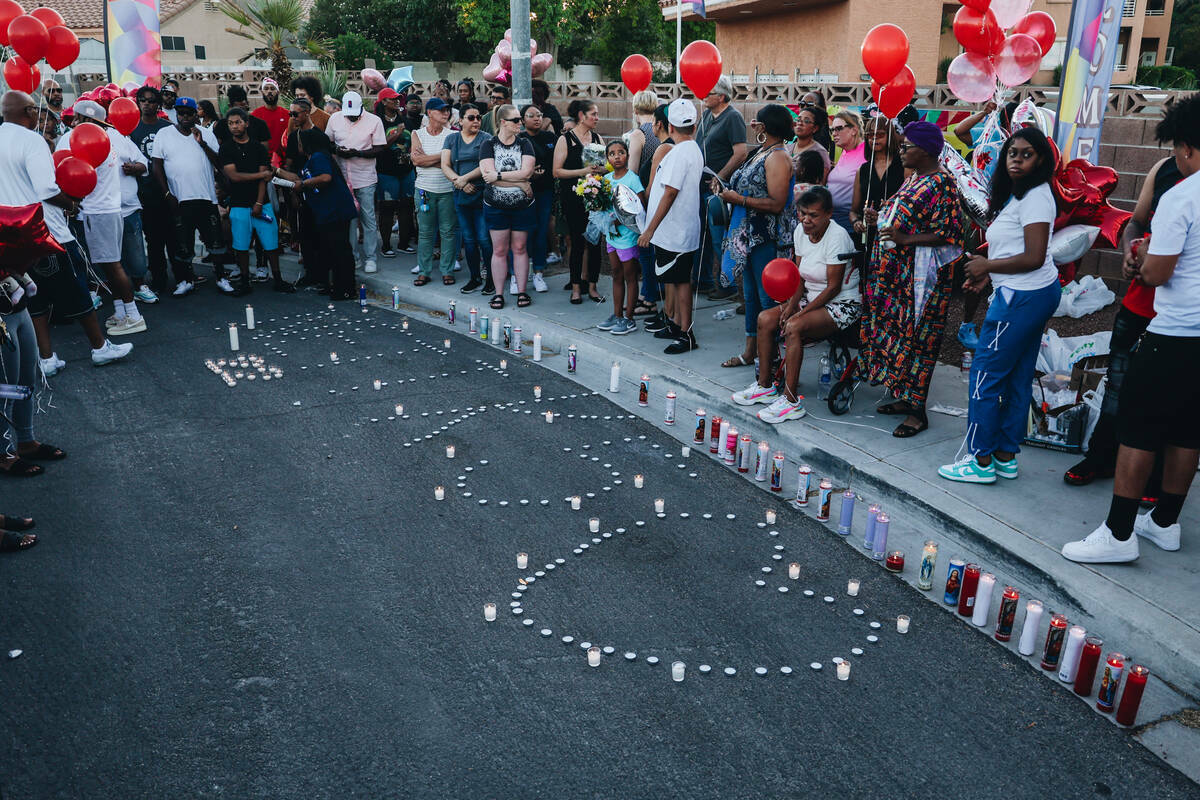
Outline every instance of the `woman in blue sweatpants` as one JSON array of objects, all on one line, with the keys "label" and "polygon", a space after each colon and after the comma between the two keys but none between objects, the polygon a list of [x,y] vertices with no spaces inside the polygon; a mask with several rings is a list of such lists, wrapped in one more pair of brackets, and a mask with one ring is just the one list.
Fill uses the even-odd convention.
[{"label": "woman in blue sweatpants", "polygon": [[965,444],[967,457],[939,468],[939,475],[949,480],[972,483],[995,483],[998,478],[1017,479],[1018,473],[1016,455],[1026,431],[1035,367],[1043,330],[1062,297],[1057,270],[1049,252],[1049,237],[1058,210],[1049,182],[1054,166],[1054,154],[1045,136],[1037,128],[1025,128],[1011,135],[1002,148],[992,185],[987,233],[988,257],[976,256],[966,265],[966,290],[981,291],[990,279],[994,290],[980,336],[969,379],[968,427]]}]

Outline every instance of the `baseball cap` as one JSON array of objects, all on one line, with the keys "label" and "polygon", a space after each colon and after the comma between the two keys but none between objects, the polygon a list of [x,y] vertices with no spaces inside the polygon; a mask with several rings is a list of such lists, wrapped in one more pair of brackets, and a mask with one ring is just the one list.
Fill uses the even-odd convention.
[{"label": "baseball cap", "polygon": [[175,107],[176,109],[183,108],[187,108],[198,112],[198,103],[194,98],[183,96],[181,96],[176,98]]},{"label": "baseball cap", "polygon": [[74,105],[74,114],[81,118],[87,118],[93,121],[104,123],[106,122],[106,112],[103,106],[94,101],[88,100],[79,100]]},{"label": "baseball cap", "polygon": [[441,97],[434,97],[427,100],[425,107],[426,111],[438,110],[442,110],[448,107],[448,105]]},{"label": "baseball cap", "polygon": [[679,127],[694,125],[696,122],[697,116],[695,107],[693,103],[683,98],[680,98],[673,101],[668,105],[667,114],[669,123],[674,126]]},{"label": "baseball cap", "polygon": [[386,87],[379,91],[377,96],[379,100],[384,100],[393,98],[397,98],[400,96],[398,92],[390,87]]},{"label": "baseball cap", "polygon": [[342,104],[342,111],[345,116],[355,117],[361,115],[362,111],[362,96],[357,92],[349,91],[343,94],[341,102]]},{"label": "baseball cap", "polygon": [[179,89],[179,84],[174,80],[168,80],[162,84],[161,91],[169,91],[177,93]]}]

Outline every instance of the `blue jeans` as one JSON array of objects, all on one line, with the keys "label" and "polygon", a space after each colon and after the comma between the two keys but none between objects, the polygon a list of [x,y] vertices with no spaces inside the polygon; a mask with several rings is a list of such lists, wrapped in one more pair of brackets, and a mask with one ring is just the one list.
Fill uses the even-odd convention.
[{"label": "blue jeans", "polygon": [[473,205],[463,206],[455,204],[455,210],[458,220],[458,230],[466,255],[467,263],[472,279],[481,280],[481,263],[485,265],[490,263],[492,251],[490,236],[485,221],[483,203],[480,201]]},{"label": "blue jeans", "polygon": [[[714,277],[714,254],[721,254],[725,229],[714,220],[710,203],[716,196],[705,190],[701,193],[700,208],[702,222],[701,241],[693,267],[693,282],[697,292],[706,292],[715,288]],[[716,203],[722,202],[717,198]]]},{"label": "blue jeans", "polygon": [[757,336],[757,317],[760,312],[774,307],[778,303],[767,295],[763,287],[762,275],[766,265],[775,257],[776,249],[774,243],[764,243],[754,247],[748,255],[747,264],[741,275],[742,287],[745,304],[745,328],[747,337]]},{"label": "blue jeans", "polygon": [[136,288],[142,283],[148,270],[148,263],[143,234],[143,227],[140,209],[136,210],[123,218],[123,231],[121,257],[123,267]]},{"label": "blue jeans", "polygon": [[660,299],[660,285],[655,270],[655,262],[653,246],[639,249],[639,260],[642,271],[642,279],[641,294],[644,301],[648,303],[657,303]]},{"label": "blue jeans", "polygon": [[537,222],[537,227],[529,233],[528,247],[530,256],[531,269],[535,272],[541,272],[545,269],[548,252],[547,240],[550,218],[552,214],[554,195],[552,190],[534,193],[534,206]]},{"label": "blue jeans", "polygon": [[980,331],[979,342],[970,372],[967,445],[972,454],[986,456],[998,451],[1017,453],[1027,430],[1027,415],[1032,396],[1032,383],[1043,330],[1061,300],[1061,287],[1055,282],[1041,289],[1024,291],[996,288]]}]

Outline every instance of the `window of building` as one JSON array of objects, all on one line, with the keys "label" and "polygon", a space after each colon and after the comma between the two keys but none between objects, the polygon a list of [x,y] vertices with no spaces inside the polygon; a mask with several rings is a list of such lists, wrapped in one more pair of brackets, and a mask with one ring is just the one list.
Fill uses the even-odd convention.
[{"label": "window of building", "polygon": [[186,48],[184,37],[176,36],[161,36],[162,45],[161,50],[166,51],[183,52]]},{"label": "window of building", "polygon": [[195,58],[198,60],[204,60],[206,57],[206,50],[205,46],[199,45],[194,45]]},{"label": "window of building", "polygon": [[1145,16],[1161,16],[1165,15],[1165,10],[1166,0],[1147,0],[1145,12]]},{"label": "window of building", "polygon": [[1060,39],[1055,41],[1041,61],[1039,70],[1053,70],[1063,65],[1065,52],[1065,39]]}]

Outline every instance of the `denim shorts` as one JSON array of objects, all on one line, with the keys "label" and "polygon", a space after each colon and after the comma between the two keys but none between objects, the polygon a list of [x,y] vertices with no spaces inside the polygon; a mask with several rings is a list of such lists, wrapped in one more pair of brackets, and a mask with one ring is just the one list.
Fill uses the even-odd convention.
[{"label": "denim shorts", "polygon": [[533,203],[519,209],[505,209],[495,208],[484,203],[484,209],[485,221],[489,230],[511,230],[521,232],[535,231],[538,226],[538,221],[536,209]]}]

